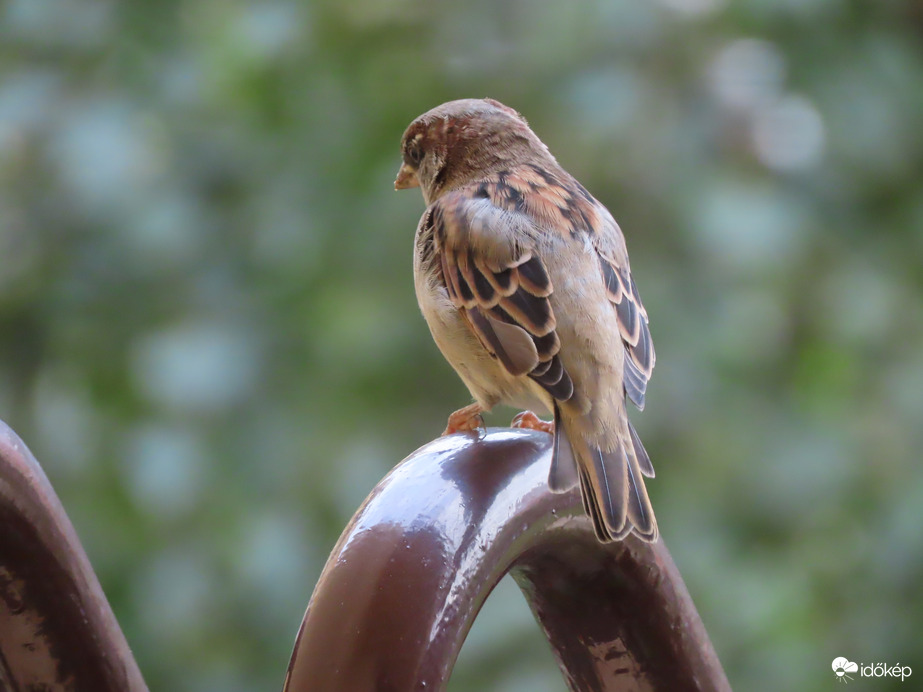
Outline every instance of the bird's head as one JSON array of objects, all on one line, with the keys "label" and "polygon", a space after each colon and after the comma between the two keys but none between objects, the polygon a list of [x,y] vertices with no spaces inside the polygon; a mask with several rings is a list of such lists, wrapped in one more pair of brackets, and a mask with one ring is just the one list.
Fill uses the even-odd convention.
[{"label": "bird's head", "polygon": [[516,111],[492,99],[463,99],[445,103],[417,117],[404,132],[401,145],[402,163],[395,181],[395,189],[421,188],[426,203],[430,204],[445,193],[521,162],[554,160],[545,146],[532,131],[523,117]]}]

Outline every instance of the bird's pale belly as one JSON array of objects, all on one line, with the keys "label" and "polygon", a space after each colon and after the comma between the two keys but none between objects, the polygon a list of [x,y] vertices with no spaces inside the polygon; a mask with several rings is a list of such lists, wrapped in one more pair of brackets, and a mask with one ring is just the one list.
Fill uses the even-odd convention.
[{"label": "bird's pale belly", "polygon": [[456,308],[450,304],[440,306],[440,310],[425,314],[435,341],[445,358],[461,378],[476,401],[489,410],[499,403],[521,409],[530,409],[541,415],[551,415],[551,400],[546,391],[528,376],[513,376],[503,366],[499,360],[491,356],[472,333]]},{"label": "bird's pale belly", "polygon": [[463,360],[458,363],[450,362],[473,396],[484,408],[489,409],[499,403],[519,409],[530,409],[541,415],[551,415],[550,407],[547,393],[536,383],[526,376],[511,376],[498,360],[491,358],[485,351],[485,357],[490,361],[473,366]]}]

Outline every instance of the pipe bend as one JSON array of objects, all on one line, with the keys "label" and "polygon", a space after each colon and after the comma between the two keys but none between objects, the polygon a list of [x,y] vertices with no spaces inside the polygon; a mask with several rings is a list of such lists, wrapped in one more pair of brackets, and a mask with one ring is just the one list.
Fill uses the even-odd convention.
[{"label": "pipe bend", "polygon": [[0,420],[0,690],[65,690],[79,692],[147,692],[147,687],[73,527],[41,467],[21,439]]},{"label": "pipe bend", "polygon": [[548,638],[570,689],[580,692],[730,690],[728,682],[680,576],[662,540],[650,545],[634,538],[606,546],[597,543],[576,489],[555,495],[547,487],[552,441],[547,434],[525,430],[491,429],[482,438],[473,432],[440,438],[410,455],[380,482],[347,525],[320,576],[297,637],[285,684],[285,692],[329,691],[334,692],[438,691],[445,688],[460,648],[482,604],[504,573],[512,573]]}]

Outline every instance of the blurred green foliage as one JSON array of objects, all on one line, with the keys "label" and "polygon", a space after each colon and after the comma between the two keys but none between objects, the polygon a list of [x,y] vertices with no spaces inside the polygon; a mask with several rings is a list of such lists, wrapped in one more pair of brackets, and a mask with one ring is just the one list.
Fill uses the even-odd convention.
[{"label": "blurred green foliage", "polygon": [[[923,676],[923,298],[923,10],[918,2],[827,0],[609,0],[547,3],[507,2],[172,0],[131,4],[102,0],[8,0],[0,9],[0,412],[40,458],[78,529],[152,689],[195,692],[278,689],[301,615],[328,552],[351,513],[390,466],[435,435],[468,395],[436,350],[414,303],[410,267],[412,235],[423,204],[417,192],[393,193],[400,135],[411,118],[446,99],[490,95],[522,111],[563,164],[610,208],[625,230],[659,357],[645,412],[634,417],[659,472],[650,488],[660,524],[736,690],[824,690],[833,686],[831,659],[911,664]],[[505,583],[490,600],[462,654],[452,690],[555,691],[565,686],[514,586]]]}]

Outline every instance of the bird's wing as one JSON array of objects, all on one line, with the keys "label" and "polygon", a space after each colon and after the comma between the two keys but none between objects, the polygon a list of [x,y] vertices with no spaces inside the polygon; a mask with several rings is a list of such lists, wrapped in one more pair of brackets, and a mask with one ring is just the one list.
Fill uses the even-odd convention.
[{"label": "bird's wing", "polygon": [[[625,394],[640,409],[644,408],[646,390],[655,362],[655,353],[649,329],[648,317],[629,269],[626,255],[619,253],[606,254],[597,247],[597,253],[609,300],[614,307],[625,352],[623,375]],[[623,256],[623,260],[615,259],[619,254]]]},{"label": "bird's wing", "polygon": [[550,300],[554,288],[544,263],[538,253],[534,221],[529,215],[496,205],[487,186],[481,185],[448,193],[432,204],[428,217],[432,228],[433,248],[447,293],[485,349],[500,361],[511,375],[527,375],[538,383],[557,401],[566,401],[573,396],[573,384],[558,355],[561,345]]},{"label": "bird's wing", "polygon": [[625,394],[639,409],[643,409],[646,390],[655,362],[655,353],[648,325],[648,317],[631,274],[623,234],[609,212],[577,181],[563,171],[555,172],[539,166],[526,164],[515,170],[498,174],[477,186],[475,194],[485,197],[504,210],[518,212],[536,221],[539,226],[560,237],[564,242],[577,241],[582,245],[588,239],[598,256],[602,276],[608,297],[613,306],[625,352],[624,383]]}]

